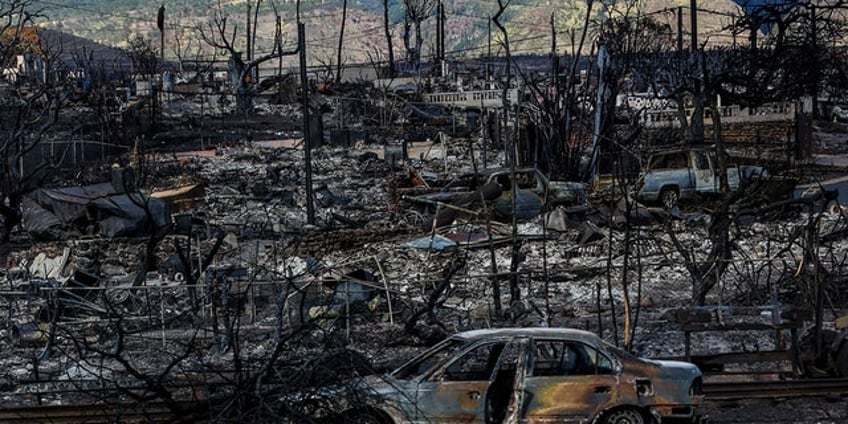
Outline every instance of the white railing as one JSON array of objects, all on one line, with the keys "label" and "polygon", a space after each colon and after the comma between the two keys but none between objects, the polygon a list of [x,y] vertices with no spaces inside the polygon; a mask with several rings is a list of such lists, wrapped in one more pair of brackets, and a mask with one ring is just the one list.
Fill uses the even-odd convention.
[{"label": "white railing", "polygon": [[[780,102],[767,104],[757,108],[745,108],[738,106],[721,106],[721,123],[729,123],[772,122],[789,121],[795,118],[795,104],[791,102]],[[640,122],[647,127],[679,127],[678,113],[677,109],[664,109],[662,110],[644,110],[641,115]],[[708,112],[704,118],[705,125],[712,124],[712,119]],[[686,108],[687,119],[691,117],[694,109]]]},{"label": "white railing", "polygon": [[[486,90],[455,92],[433,93],[423,95],[424,102],[428,103],[441,104],[462,107],[503,107],[503,90]],[[509,89],[507,92],[507,99],[510,104],[516,103],[518,99],[518,89]]]}]

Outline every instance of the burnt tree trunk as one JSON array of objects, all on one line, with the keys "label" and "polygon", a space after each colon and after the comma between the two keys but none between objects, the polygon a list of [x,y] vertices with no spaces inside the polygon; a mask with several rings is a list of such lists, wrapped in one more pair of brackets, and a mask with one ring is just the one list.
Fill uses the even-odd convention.
[{"label": "burnt tree trunk", "polygon": [[393,46],[389,23],[389,11],[388,0],[383,0],[383,21],[384,31],[387,43],[388,55],[388,77],[391,78],[395,76],[394,54],[393,50]]},{"label": "burnt tree trunk", "polygon": [[337,56],[337,66],[336,77],[335,81],[337,84],[341,83],[342,75],[342,48],[343,44],[346,21],[347,5],[347,0],[343,1],[342,19],[339,38]]},{"label": "burnt tree trunk", "polygon": [[[730,228],[732,220],[730,207],[735,201],[737,196],[730,192],[727,175],[727,164],[725,160],[725,151],[722,136],[720,113],[715,102],[715,96],[710,96],[709,107],[712,116],[713,132],[713,140],[715,144],[721,193],[709,229],[709,238],[711,242],[711,249],[706,262],[698,268],[698,274],[693,282],[693,298],[697,305],[704,305],[708,294],[719,282],[727,269],[731,259],[730,240]],[[701,104],[706,103],[702,99]]]}]

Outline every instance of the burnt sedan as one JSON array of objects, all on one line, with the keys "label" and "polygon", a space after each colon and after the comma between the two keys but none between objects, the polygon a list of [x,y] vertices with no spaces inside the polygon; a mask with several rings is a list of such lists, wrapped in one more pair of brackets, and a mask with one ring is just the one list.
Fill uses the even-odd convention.
[{"label": "burnt sedan", "polygon": [[683,362],[657,361],[639,358],[606,343],[593,333],[565,328],[508,328],[469,331],[456,334],[424,352],[396,370],[382,377],[373,376],[323,391],[324,396],[344,396],[338,391],[341,386],[368,395],[369,402],[335,403],[334,417],[346,422],[373,423],[584,423],[625,424],[680,422],[705,423],[707,418],[698,411],[703,399],[701,388],[702,374],[695,365]]}]

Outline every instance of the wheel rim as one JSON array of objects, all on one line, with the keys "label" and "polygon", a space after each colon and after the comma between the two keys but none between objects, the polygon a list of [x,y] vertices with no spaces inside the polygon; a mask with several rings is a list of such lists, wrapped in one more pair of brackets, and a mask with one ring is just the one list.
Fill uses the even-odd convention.
[{"label": "wheel rim", "polygon": [[677,193],[673,190],[666,190],[662,192],[661,197],[662,204],[667,208],[670,209],[677,205],[678,197]]},{"label": "wheel rim", "polygon": [[604,424],[644,424],[644,419],[642,415],[637,411],[632,409],[625,409],[619,410],[610,413]]}]

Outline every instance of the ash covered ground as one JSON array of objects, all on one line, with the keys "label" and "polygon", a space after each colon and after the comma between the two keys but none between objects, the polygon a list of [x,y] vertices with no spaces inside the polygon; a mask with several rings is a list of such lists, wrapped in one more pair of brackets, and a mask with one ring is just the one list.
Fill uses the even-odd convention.
[{"label": "ash covered ground", "polygon": [[[243,381],[265,381],[271,389],[254,397],[273,400],[292,388],[329,380],[351,369],[334,352],[358,351],[372,371],[386,371],[454,331],[501,326],[566,326],[595,331],[614,344],[628,343],[634,352],[646,357],[681,357],[685,340],[674,311],[693,304],[692,267],[710,261],[711,202],[690,203],[671,212],[650,206],[631,223],[611,204],[592,199],[511,223],[491,219],[487,208],[457,214],[451,226],[431,230],[433,208],[402,197],[430,174],[444,180],[482,159],[480,142],[448,137],[410,142],[411,160],[403,165],[386,159],[391,137],[352,140],[348,147],[324,146],[312,150],[315,223],[307,223],[303,142],[290,129],[297,120],[288,109],[270,109],[259,125],[274,126],[261,137],[241,138],[237,124],[226,142],[208,142],[183,132],[162,140],[168,149],[124,163],[143,163],[145,178],[139,190],[170,202],[176,218],[172,229],[149,237],[104,237],[96,223],[60,225],[44,240],[34,238],[27,228],[19,229],[5,248],[4,302],[8,312],[2,332],[2,406],[87,402],[111,388],[110,398],[133,400],[141,393],[167,389],[177,398],[244,393]],[[723,315],[725,322],[774,320],[772,310],[814,304],[813,275],[829,278],[825,326],[832,329],[834,319],[845,313],[845,209],[815,200],[774,208],[761,204],[735,216],[730,263],[705,303],[760,310],[759,314]],[[710,404],[713,422],[845,422],[848,405],[843,399],[807,398],[781,401]],[[693,334],[693,351],[700,354],[779,349],[774,332],[724,331]],[[844,142],[839,127],[820,139],[819,149],[839,156]],[[842,170],[830,167],[803,176],[805,184],[841,174]],[[506,164],[502,153],[490,148],[486,161],[492,168]],[[109,164],[94,172],[104,180],[115,173]],[[808,252],[815,251],[819,261],[808,261]],[[197,132],[215,131],[208,123]]]}]

